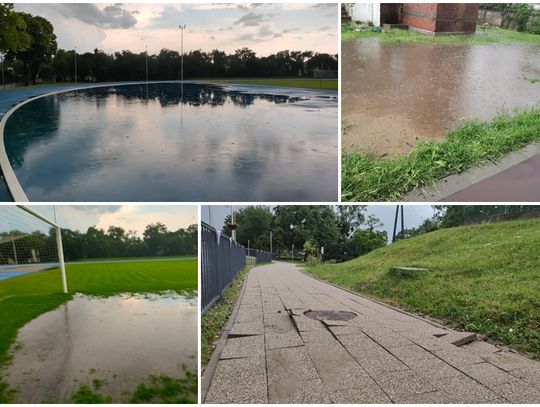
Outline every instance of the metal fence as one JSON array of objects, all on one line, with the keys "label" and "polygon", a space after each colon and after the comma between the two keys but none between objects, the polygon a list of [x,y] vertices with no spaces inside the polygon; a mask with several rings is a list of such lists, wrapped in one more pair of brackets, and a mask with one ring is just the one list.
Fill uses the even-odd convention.
[{"label": "metal fence", "polygon": [[463,213],[464,223],[478,223],[501,220],[506,220],[540,216],[540,205],[466,205],[462,207],[463,209]]},{"label": "metal fence", "polygon": [[223,235],[211,226],[201,221],[201,306],[203,316],[213,304],[221,298],[224,290],[229,287],[233,280],[246,265],[248,259],[254,258],[255,263],[271,262],[271,257],[269,253],[263,251],[250,249],[250,253],[247,253],[247,249],[242,245]]},{"label": "metal fence", "polygon": [[247,263],[249,264],[270,263],[272,260],[272,256],[270,252],[265,251],[257,249],[247,248],[246,249],[246,256],[254,263]]}]

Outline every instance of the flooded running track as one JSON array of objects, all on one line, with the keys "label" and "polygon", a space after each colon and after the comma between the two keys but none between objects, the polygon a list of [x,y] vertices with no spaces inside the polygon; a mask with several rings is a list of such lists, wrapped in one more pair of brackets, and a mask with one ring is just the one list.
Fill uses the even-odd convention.
[{"label": "flooded running track", "polygon": [[471,119],[489,120],[501,112],[540,103],[540,82],[533,83],[529,80],[540,79],[540,44],[455,45],[402,43],[398,44],[383,44],[376,38],[358,40],[342,41],[342,116],[344,127],[342,147],[345,152],[368,151],[380,156],[409,152],[421,139],[443,140],[447,131],[457,128],[463,120]]},{"label": "flooded running track", "polygon": [[147,85],[135,84],[78,90],[43,97],[18,108],[7,121],[4,137],[7,155],[16,177],[30,201],[168,201],[172,202],[215,201],[333,201],[338,194],[338,172],[337,93],[255,86],[217,85],[197,83],[151,83]]},{"label": "flooded running track", "polygon": [[113,402],[126,401],[124,392],[133,392],[137,385],[152,375],[164,374],[174,378],[184,377],[183,366],[195,373],[197,367],[197,300],[173,293],[166,295],[122,295],[105,298],[76,295],[74,299],[62,305],[57,309],[39,316],[19,330],[13,361],[1,375],[14,388],[18,389],[16,403],[69,402],[82,384],[94,390],[93,381],[103,382],[98,394],[112,397]]}]

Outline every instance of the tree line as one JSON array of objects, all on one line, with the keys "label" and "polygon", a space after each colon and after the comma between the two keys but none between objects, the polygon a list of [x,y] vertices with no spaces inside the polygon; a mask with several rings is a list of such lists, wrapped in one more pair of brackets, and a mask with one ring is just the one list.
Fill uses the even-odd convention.
[{"label": "tree line", "polygon": [[[381,225],[380,220],[372,215],[366,215],[366,206],[350,205],[322,206],[318,205],[300,206],[281,205],[271,209],[265,206],[251,206],[238,210],[235,214],[235,223],[238,227],[236,231],[236,238],[238,242],[247,247],[270,251],[270,231],[272,231],[272,250],[278,257],[291,258],[293,253],[297,259],[299,255],[306,261],[318,259],[326,261],[347,261],[387,244],[387,233],[378,229]],[[225,220],[222,233],[231,236],[231,218],[229,214]]]},{"label": "tree line", "polygon": [[[98,258],[193,255],[197,254],[197,225],[193,225],[173,231],[168,229],[163,223],[158,222],[147,225],[141,237],[131,230],[126,230],[121,227],[112,225],[106,230],[93,226],[82,232],[76,230],[62,229],[62,240],[65,260],[78,260]],[[11,264],[15,262],[15,256],[20,263],[57,261],[56,230],[52,227],[47,234],[38,230],[30,234],[25,234],[16,230],[0,233],[0,264]],[[15,236],[15,240],[11,241]]]},{"label": "tree line", "polygon": [[[46,18],[25,13],[14,12],[12,4],[0,4],[0,53],[6,53],[5,73],[8,83],[22,79],[27,85],[41,81],[48,82],[81,81],[98,82],[146,80],[146,62],[148,62],[148,80],[180,80],[181,70],[181,54],[175,50],[163,49],[157,54],[148,55],[144,52],[136,53],[126,50],[109,54],[96,48],[93,52],[79,54],[74,50],[58,49],[54,27]],[[184,78],[225,77],[258,77],[313,76],[317,70],[338,70],[338,56],[308,51],[294,51],[284,50],[268,56],[257,56],[253,50],[243,47],[230,54],[216,49],[209,52],[197,50],[184,54]],[[75,57],[77,61],[77,78],[75,78]]]},{"label": "tree line", "polygon": [[[272,252],[280,258],[290,259],[294,246],[294,256],[298,259],[299,255],[306,261],[313,259],[340,262],[352,259],[388,244],[387,232],[380,229],[383,225],[377,217],[366,213],[367,207],[357,205],[315,206],[291,206],[284,205],[271,208],[264,206],[251,206],[240,209],[235,213],[235,222],[231,224],[231,215],[226,216],[221,232],[230,237],[232,233],[232,228],[236,227],[236,241],[247,247],[270,251],[270,231],[272,231]],[[433,205],[433,216],[423,220],[419,226],[397,232],[396,240],[410,238],[441,229],[508,218],[516,218],[540,213],[540,205]]]}]

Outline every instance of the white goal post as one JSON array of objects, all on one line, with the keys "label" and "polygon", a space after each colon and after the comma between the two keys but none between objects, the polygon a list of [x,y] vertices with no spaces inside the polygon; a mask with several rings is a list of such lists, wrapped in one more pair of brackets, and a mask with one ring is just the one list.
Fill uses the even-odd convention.
[{"label": "white goal post", "polygon": [[68,292],[67,283],[66,270],[66,266],[64,262],[64,250],[62,246],[62,228],[52,221],[25,205],[17,205],[20,209],[46,223],[51,226],[55,229],[56,241],[56,248],[58,252],[58,262],[60,270],[62,277],[62,290],[65,294]]}]

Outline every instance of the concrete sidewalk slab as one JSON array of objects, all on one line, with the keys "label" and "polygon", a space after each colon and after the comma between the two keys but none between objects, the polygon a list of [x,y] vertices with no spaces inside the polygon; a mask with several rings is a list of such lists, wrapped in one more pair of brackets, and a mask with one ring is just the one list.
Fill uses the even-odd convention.
[{"label": "concrete sidewalk slab", "polygon": [[[225,348],[219,356],[218,366],[210,382],[205,403],[505,403],[540,403],[540,363],[487,343],[478,341],[467,333],[461,333],[312,278],[302,273],[294,264],[274,263],[252,269],[247,277],[244,297],[239,300],[240,307]],[[343,321],[344,316],[350,317],[351,312],[357,315]],[[321,311],[309,318],[310,311]]]}]

